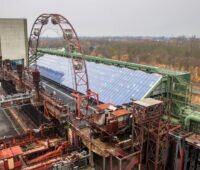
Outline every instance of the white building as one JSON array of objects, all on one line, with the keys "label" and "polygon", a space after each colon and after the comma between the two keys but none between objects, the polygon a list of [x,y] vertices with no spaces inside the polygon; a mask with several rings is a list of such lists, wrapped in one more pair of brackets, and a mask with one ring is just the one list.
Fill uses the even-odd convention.
[{"label": "white building", "polygon": [[25,19],[12,19],[0,18],[0,55],[2,56],[3,60],[8,59],[9,59],[16,63],[20,63],[23,62],[25,65],[27,57],[28,53],[28,45],[27,26],[27,20]]}]

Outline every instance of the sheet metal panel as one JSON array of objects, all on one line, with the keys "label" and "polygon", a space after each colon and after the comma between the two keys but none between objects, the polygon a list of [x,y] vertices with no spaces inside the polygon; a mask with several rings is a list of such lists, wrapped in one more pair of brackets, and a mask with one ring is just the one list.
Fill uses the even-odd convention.
[{"label": "sheet metal panel", "polygon": [[[162,79],[162,75],[156,74],[151,74],[141,71],[128,69],[126,68],[122,68],[111,65],[100,64],[86,61],[88,72],[90,88],[93,91],[99,93],[100,97],[100,101],[107,103],[112,103],[116,105],[120,105],[131,101],[131,99],[138,100],[144,98],[147,93]],[[37,63],[42,75],[46,77],[70,88],[74,88],[72,64],[70,59],[58,56],[48,55],[50,54],[46,54],[37,61]],[[78,90],[83,93],[85,93],[84,88],[79,88]]]}]

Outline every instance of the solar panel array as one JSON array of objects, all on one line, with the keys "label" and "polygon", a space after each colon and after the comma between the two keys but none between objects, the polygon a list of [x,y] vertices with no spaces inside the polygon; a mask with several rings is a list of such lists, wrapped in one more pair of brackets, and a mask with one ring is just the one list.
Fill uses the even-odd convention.
[{"label": "solar panel array", "polygon": [[[100,101],[107,103],[112,103],[116,105],[120,105],[131,101],[131,99],[138,100],[144,98],[161,79],[163,75],[155,74],[151,74],[141,71],[128,69],[126,68],[122,68],[110,65],[100,64],[86,61],[89,79],[90,89],[95,92],[99,93]],[[73,75],[72,66],[71,60],[67,58],[46,54],[37,61],[42,77],[44,76],[61,84],[73,89],[74,87]],[[79,91],[85,94],[85,89],[80,87]]]}]

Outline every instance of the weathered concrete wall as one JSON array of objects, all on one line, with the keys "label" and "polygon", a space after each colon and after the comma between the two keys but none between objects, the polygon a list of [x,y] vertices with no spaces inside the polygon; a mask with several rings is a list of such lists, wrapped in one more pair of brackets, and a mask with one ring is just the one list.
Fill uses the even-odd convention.
[{"label": "weathered concrete wall", "polygon": [[24,60],[26,64],[27,52],[27,44],[28,40],[27,31],[27,20],[25,19],[1,19],[0,17],[0,27],[1,51],[3,59],[9,59],[13,60],[24,59]]}]

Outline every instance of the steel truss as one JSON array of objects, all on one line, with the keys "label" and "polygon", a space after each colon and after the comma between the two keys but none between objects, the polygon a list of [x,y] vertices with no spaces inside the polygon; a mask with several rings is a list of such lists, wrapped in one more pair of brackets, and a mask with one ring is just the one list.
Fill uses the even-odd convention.
[{"label": "steel truss", "polygon": [[[57,14],[41,14],[35,21],[32,27],[29,39],[29,47],[28,52],[29,56],[28,61],[28,67],[32,66],[31,65],[31,64],[35,64],[37,70],[37,60],[40,56],[38,54],[39,42],[41,33],[44,26],[48,24],[48,22],[50,22],[54,25],[60,26],[59,27],[63,35],[63,38],[65,42],[68,52],[68,56],[71,57],[72,61],[72,67],[74,76],[74,81],[75,87],[73,95],[74,96],[76,100],[77,110],[78,117],[81,118],[81,116],[83,109],[86,113],[88,109],[88,101],[85,105],[84,102],[89,100],[92,96],[96,101],[98,104],[98,94],[93,92],[89,89],[89,86],[87,70],[85,61],[83,55],[82,55],[78,58],[73,58],[73,52],[77,52],[81,54],[83,54],[82,47],[81,49],[80,41],[75,30],[72,25],[64,16]],[[81,95],[79,92],[80,88],[85,90],[85,95]]]},{"label": "steel truss", "polygon": [[[145,150],[145,156],[146,165],[145,165],[147,170],[161,170],[165,169],[166,162],[168,153],[168,143],[169,139],[168,136],[169,132],[171,132],[181,127],[179,126],[171,126],[170,123],[170,115],[168,111],[166,111],[168,119],[166,121],[162,121],[162,116],[164,113],[164,106],[163,102],[158,100],[152,99],[145,99],[141,102],[133,102],[133,120],[138,127],[140,127],[144,139],[140,142],[141,148],[141,154],[142,154],[142,150],[144,151]],[[146,141],[146,151],[144,148],[143,150],[143,141]],[[140,156],[142,160],[142,155]]]},{"label": "steel truss", "polygon": [[87,70],[85,61],[83,57],[83,56],[78,59],[73,58],[71,54],[75,51],[78,52],[82,54],[82,51],[79,39],[76,32],[71,24],[64,16],[57,14],[41,14],[35,21],[32,27],[29,39],[29,47],[28,52],[29,56],[28,61],[29,68],[31,64],[36,63],[39,56],[38,55],[38,51],[39,43],[41,32],[44,26],[48,24],[48,22],[50,22],[55,25],[58,25],[63,34],[63,38],[64,38],[66,45],[68,49],[69,57],[72,57],[73,70],[75,79],[75,89],[77,92],[79,87],[83,86],[88,90],[89,88]]}]

